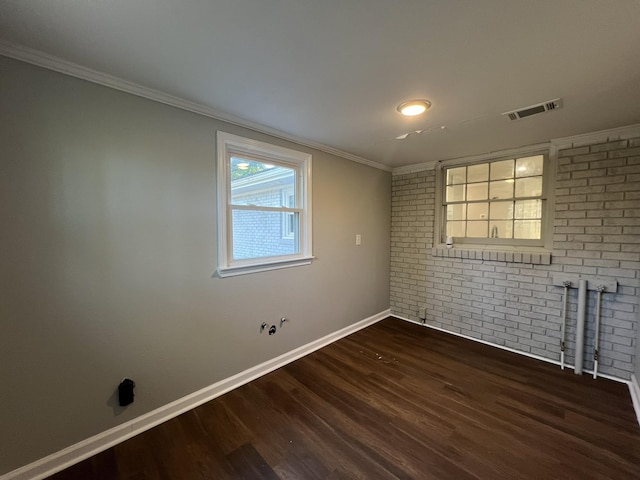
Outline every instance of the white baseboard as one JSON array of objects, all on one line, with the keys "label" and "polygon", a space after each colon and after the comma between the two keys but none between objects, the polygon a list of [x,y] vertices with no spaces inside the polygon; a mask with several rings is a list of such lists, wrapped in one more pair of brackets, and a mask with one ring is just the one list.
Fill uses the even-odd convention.
[{"label": "white baseboard", "polygon": [[632,374],[631,379],[629,383],[629,387],[632,400],[637,419],[639,426],[640,424],[640,386],[638,380],[636,376]]},{"label": "white baseboard", "polygon": [[27,465],[0,476],[0,480],[39,480],[49,476],[156,426],[262,376],[340,339],[390,316],[390,309],[381,312],[305,345],[209,386],[125,423],[112,428]]},{"label": "white baseboard", "polygon": [[[418,325],[470,340],[514,353],[524,356],[560,366],[560,361],[555,360],[544,357],[526,352],[517,350],[473,337],[455,332],[439,327],[416,321],[393,314],[391,314],[392,317]],[[626,384],[630,384],[629,381],[621,378],[605,374],[598,373],[598,377],[600,377]],[[575,366],[565,363],[565,368],[575,370]],[[583,372],[593,374],[592,370],[583,369]]]}]

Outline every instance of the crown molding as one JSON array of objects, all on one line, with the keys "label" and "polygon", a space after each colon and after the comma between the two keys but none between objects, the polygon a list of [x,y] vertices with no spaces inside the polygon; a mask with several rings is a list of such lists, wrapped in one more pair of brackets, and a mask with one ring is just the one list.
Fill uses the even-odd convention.
[{"label": "crown molding", "polygon": [[566,137],[552,139],[551,143],[558,149],[588,145],[598,143],[604,143],[608,141],[612,141],[640,137],[640,124],[633,124],[631,125],[593,132]]},{"label": "crown molding", "polygon": [[399,175],[404,174],[413,173],[426,170],[434,170],[438,162],[436,161],[429,161],[427,162],[423,162],[418,164],[414,164],[398,167],[393,168],[392,173],[394,175]]},{"label": "crown molding", "polygon": [[520,155],[524,153],[548,149],[551,143],[540,143],[538,144],[528,145],[496,151],[492,151],[480,154],[440,160],[410,165],[394,168],[392,172],[395,175],[411,173],[427,170],[432,170],[436,168],[438,164],[445,162],[449,164],[461,164],[473,162],[479,162],[485,160],[490,160],[501,157],[506,157]]},{"label": "crown molding", "polygon": [[532,150],[550,148],[555,151],[562,149],[626,139],[640,137],[640,124],[633,124],[631,125],[604,130],[553,139],[549,142],[497,151],[488,152],[483,154],[476,155],[410,165],[394,168],[392,171],[393,175],[412,173],[425,170],[433,170],[441,161],[466,163],[467,162],[480,161],[497,157],[520,153],[524,150]]},{"label": "crown molding", "polygon": [[381,170],[391,172],[391,167],[326,145],[292,135],[282,131],[254,122],[243,119],[206,105],[193,102],[98,71],[94,70],[37,50],[0,40],[0,55],[44,68],[127,93],[214,119],[222,121],[314,149]]}]

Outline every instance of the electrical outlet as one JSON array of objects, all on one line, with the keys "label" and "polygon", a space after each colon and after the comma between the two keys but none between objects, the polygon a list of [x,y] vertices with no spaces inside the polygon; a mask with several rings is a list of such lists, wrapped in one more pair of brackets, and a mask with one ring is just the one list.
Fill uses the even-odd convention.
[{"label": "electrical outlet", "polygon": [[362,239],[360,234],[357,234],[355,238],[355,245],[357,246],[361,246],[361,241]]}]

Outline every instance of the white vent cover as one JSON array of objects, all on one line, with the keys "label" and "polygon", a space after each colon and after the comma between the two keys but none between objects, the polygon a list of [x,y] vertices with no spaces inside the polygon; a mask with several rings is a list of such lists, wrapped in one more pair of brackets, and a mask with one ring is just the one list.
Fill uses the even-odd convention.
[{"label": "white vent cover", "polygon": [[507,116],[511,120],[517,120],[529,117],[535,115],[540,114],[554,110],[562,107],[562,99],[555,99],[549,101],[507,112],[501,114]]}]

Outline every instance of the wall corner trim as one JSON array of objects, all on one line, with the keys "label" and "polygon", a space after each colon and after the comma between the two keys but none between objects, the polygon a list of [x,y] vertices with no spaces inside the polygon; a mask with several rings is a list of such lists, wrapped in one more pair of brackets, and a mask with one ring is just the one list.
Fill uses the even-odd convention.
[{"label": "wall corner trim", "polygon": [[0,55],[54,71],[83,80],[121,91],[153,101],[242,127],[324,152],[348,160],[385,171],[392,172],[392,167],[319,143],[292,135],[282,131],[223,112],[210,106],[189,101],[136,83],[76,64],[44,52],[4,41],[0,41]]},{"label": "wall corner trim", "polygon": [[636,376],[633,373],[631,376],[631,380],[629,383],[629,387],[632,400],[637,419],[639,426],[640,424],[640,385]]},{"label": "wall corner trim", "polygon": [[122,424],[100,433],[36,461],[0,476],[0,480],[41,480],[139,434],[220,396],[253,380],[269,373],[340,339],[380,321],[390,316],[390,310],[387,309],[323,337],[227,378]]}]

